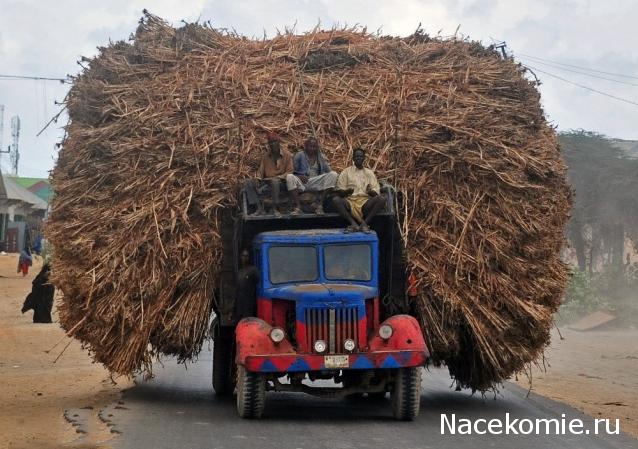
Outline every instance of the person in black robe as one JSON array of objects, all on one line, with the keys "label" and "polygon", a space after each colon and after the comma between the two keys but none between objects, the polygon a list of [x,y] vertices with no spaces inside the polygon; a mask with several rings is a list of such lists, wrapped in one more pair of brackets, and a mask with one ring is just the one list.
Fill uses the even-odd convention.
[{"label": "person in black robe", "polygon": [[32,283],[32,289],[25,299],[21,312],[24,313],[30,310],[34,310],[33,319],[33,323],[52,323],[51,314],[55,290],[54,286],[49,282],[50,266],[48,262],[44,265]]}]

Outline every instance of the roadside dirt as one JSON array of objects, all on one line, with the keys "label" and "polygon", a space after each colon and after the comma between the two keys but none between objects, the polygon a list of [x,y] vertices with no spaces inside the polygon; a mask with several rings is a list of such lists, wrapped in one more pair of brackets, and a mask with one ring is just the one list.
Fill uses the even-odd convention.
[{"label": "roadside dirt", "polygon": [[[532,369],[532,391],[555,400],[566,403],[595,418],[619,419],[621,431],[638,437],[638,330],[611,330],[580,332],[564,328],[560,328],[563,340],[555,329],[552,335],[552,342],[546,353],[546,371],[537,367]],[[519,376],[518,383],[524,388],[529,388],[529,384],[525,376]]]},{"label": "roadside dirt", "polygon": [[[107,371],[92,362],[86,351],[82,349],[77,341],[66,338],[58,323],[57,314],[53,313],[53,324],[32,324],[32,310],[22,315],[20,311],[24,300],[31,288],[31,283],[41,266],[41,261],[36,261],[26,277],[16,274],[17,254],[0,255],[0,449],[58,449],[62,447],[101,448],[113,436],[106,423],[98,418],[100,408],[116,400],[122,388],[130,385],[124,381],[115,386],[110,379]],[[82,421],[80,430],[88,433],[78,433],[64,415],[66,410],[71,410],[67,417],[70,421]]]}]

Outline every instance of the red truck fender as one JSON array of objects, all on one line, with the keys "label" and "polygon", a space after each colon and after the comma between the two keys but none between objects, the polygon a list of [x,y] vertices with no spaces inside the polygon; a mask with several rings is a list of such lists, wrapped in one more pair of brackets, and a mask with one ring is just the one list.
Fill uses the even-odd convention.
[{"label": "red truck fender", "polygon": [[246,356],[267,355],[295,354],[295,351],[286,336],[282,342],[274,343],[270,337],[270,331],[274,328],[263,320],[253,317],[243,319],[238,323],[235,331],[236,345],[237,349],[236,356],[236,364],[245,365]]},{"label": "red truck fender", "polygon": [[424,351],[429,358],[429,352],[420,327],[418,322],[414,317],[407,315],[395,315],[385,320],[381,325],[390,325],[394,331],[389,339],[385,340],[380,337],[377,330],[374,336],[370,339],[369,346],[370,351],[408,350],[417,351]]}]

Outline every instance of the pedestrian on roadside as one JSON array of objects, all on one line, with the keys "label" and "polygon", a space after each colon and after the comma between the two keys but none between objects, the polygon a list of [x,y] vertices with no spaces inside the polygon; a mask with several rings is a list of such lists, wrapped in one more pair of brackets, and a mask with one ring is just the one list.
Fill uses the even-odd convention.
[{"label": "pedestrian on roadside", "polygon": [[32,266],[32,257],[30,248],[26,246],[26,248],[22,250],[19,257],[18,264],[17,273],[23,272],[23,277],[27,275],[30,266]]},{"label": "pedestrian on roadside", "polygon": [[43,265],[41,270],[32,282],[32,289],[25,299],[21,312],[24,313],[30,310],[34,310],[33,323],[52,323],[51,314],[55,290],[54,286],[49,282],[50,264],[47,262]]}]

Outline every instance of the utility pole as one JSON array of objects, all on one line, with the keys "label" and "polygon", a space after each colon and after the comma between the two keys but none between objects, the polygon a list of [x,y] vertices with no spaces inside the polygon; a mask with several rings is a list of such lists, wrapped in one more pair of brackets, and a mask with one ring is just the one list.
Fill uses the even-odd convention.
[{"label": "utility pole", "polygon": [[505,49],[506,49],[507,45],[505,41],[503,41],[499,43],[494,45],[494,48],[499,49],[500,49],[504,59],[508,59],[506,58],[508,57]]},{"label": "utility pole", "polygon": [[18,115],[12,117],[11,122],[11,126],[12,144],[10,150],[10,162],[12,169],[12,174],[17,177],[18,173],[19,153],[20,120]]},{"label": "utility pole", "polygon": [[[4,105],[0,105],[0,159],[2,154],[3,153],[10,154],[10,147],[7,148],[7,150],[3,150],[2,144],[3,142],[3,129],[4,109]],[[0,172],[1,170],[1,164],[0,165]],[[1,158],[0,161],[1,162]]]},{"label": "utility pole", "polygon": [[2,104],[0,104],[0,150],[2,150],[3,146],[2,147],[3,141],[3,125],[4,109],[4,105]]}]

